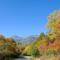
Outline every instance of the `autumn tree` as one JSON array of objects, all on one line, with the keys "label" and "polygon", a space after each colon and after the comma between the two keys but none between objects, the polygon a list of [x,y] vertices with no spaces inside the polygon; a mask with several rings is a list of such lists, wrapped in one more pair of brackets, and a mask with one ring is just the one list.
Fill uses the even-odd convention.
[{"label": "autumn tree", "polygon": [[[52,53],[57,53],[55,54],[60,53],[60,10],[54,12],[48,16],[48,22],[47,26],[49,29],[48,35],[47,35],[50,41],[51,42],[53,43],[49,43],[48,48],[49,51],[48,54],[51,50]],[[54,52],[52,52],[52,51],[53,51]]]},{"label": "autumn tree", "polygon": [[60,10],[54,12],[48,16],[48,22],[47,26],[49,29],[48,36],[51,41],[53,41],[57,38],[58,34],[60,37]]}]

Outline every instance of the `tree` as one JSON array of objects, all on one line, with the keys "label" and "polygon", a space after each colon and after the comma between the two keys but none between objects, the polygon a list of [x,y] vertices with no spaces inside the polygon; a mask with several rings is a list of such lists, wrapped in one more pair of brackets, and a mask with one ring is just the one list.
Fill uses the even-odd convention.
[{"label": "tree", "polygon": [[54,12],[48,16],[48,22],[47,26],[49,29],[48,36],[51,41],[54,41],[56,38],[58,34],[59,36],[60,30],[60,10]]},{"label": "tree", "polygon": [[46,35],[43,33],[41,33],[39,37],[37,39],[35,43],[35,46],[39,48],[40,48],[41,45],[43,45],[47,46],[49,43],[48,44],[48,39]]},{"label": "tree", "polygon": [[47,26],[49,29],[49,31],[47,35],[50,41],[51,42],[53,43],[49,43],[48,48],[49,51],[52,51],[52,53],[60,53],[59,51],[60,49],[60,10],[54,12],[48,16],[48,22]]},{"label": "tree", "polygon": [[42,34],[41,32],[39,38],[42,40],[46,35],[42,32]]},{"label": "tree", "polygon": [[40,54],[37,48],[35,47],[33,47],[31,55],[34,57],[38,57]]}]

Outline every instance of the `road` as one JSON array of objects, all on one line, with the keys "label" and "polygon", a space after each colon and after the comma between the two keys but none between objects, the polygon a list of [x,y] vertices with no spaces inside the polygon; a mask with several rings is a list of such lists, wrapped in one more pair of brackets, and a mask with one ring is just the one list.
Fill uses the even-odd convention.
[{"label": "road", "polygon": [[23,57],[25,58],[18,58],[14,60],[32,60],[32,57],[26,56]]}]

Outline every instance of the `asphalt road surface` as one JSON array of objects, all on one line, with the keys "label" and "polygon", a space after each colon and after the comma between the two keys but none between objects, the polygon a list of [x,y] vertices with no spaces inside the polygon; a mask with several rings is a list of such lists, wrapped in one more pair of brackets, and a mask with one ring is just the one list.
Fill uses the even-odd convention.
[{"label": "asphalt road surface", "polygon": [[14,60],[32,60],[32,57],[25,56],[24,58],[18,58]]}]

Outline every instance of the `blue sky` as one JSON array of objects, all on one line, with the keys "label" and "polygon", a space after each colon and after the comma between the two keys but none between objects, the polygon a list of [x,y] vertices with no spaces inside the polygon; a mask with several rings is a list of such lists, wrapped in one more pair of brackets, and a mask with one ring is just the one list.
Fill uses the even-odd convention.
[{"label": "blue sky", "polygon": [[41,33],[41,32],[45,32],[46,34],[47,30],[47,28],[46,30],[45,25],[47,22],[47,17],[49,14],[50,13],[55,10],[56,10],[60,9],[60,1],[58,0],[0,0],[0,34],[2,34],[6,36],[16,35],[21,36],[22,36],[37,35]]}]

